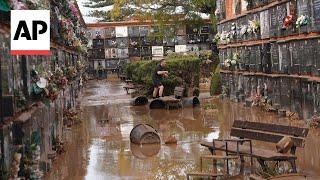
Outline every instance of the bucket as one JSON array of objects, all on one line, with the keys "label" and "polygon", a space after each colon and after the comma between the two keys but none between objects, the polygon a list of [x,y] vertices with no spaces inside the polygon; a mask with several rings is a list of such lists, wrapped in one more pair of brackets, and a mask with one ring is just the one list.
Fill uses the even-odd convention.
[{"label": "bucket", "polygon": [[164,101],[160,99],[155,99],[151,101],[150,106],[149,104],[150,109],[165,109],[165,105],[166,106]]},{"label": "bucket", "polygon": [[137,97],[131,102],[133,106],[142,106],[147,104],[148,102],[148,101],[147,97],[143,96],[138,96],[140,97]]},{"label": "bucket", "polygon": [[183,101],[183,107],[193,107],[200,106],[200,102],[198,98],[199,97],[193,96],[195,97],[184,98]]},{"label": "bucket", "polygon": [[160,137],[158,133],[151,125],[145,124],[139,124],[135,126],[130,133],[130,140],[132,143],[139,144],[152,144],[159,143],[161,142]]}]

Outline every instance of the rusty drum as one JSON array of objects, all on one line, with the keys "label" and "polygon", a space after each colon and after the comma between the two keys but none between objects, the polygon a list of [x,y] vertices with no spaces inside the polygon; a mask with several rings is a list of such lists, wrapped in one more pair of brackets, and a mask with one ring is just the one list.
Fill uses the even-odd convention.
[{"label": "rusty drum", "polygon": [[132,143],[139,144],[152,144],[159,143],[161,142],[160,137],[158,133],[151,125],[145,124],[139,124],[135,126],[130,133],[130,140]]}]

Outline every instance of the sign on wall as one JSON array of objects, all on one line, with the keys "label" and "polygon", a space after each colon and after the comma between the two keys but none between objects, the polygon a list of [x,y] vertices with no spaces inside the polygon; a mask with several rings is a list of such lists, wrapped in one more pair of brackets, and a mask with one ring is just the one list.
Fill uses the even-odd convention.
[{"label": "sign on wall", "polygon": [[116,37],[128,37],[128,27],[126,26],[122,26],[120,27],[116,27],[115,31],[116,29]]},{"label": "sign on wall", "polygon": [[11,55],[50,55],[50,10],[11,10]]},{"label": "sign on wall", "polygon": [[152,46],[152,55],[155,56],[162,57],[164,53],[164,50],[163,46]]},{"label": "sign on wall", "polygon": [[185,45],[175,45],[175,52],[178,53],[182,53],[187,52],[187,46]]}]

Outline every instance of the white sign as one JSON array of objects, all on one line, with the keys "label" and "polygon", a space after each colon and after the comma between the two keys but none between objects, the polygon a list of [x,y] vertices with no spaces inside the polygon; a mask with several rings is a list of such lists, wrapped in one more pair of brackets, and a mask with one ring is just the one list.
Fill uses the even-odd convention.
[{"label": "white sign", "polygon": [[128,37],[128,28],[125,26],[121,27],[116,27],[115,31],[116,29],[116,37]]},{"label": "white sign", "polygon": [[182,53],[187,52],[187,46],[185,45],[175,45],[175,52],[178,53]]},{"label": "white sign", "polygon": [[50,10],[11,10],[11,55],[50,55]]},{"label": "white sign", "polygon": [[164,50],[163,46],[152,46],[152,55],[155,56],[163,56],[164,52]]}]

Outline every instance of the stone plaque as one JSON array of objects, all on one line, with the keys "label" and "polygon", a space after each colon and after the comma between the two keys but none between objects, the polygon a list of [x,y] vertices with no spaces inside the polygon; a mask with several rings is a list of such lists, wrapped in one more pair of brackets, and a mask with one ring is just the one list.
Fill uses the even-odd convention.
[{"label": "stone plaque", "polygon": [[269,24],[270,37],[276,37],[277,35],[278,20],[277,15],[277,8],[275,7],[271,8],[269,10],[269,16],[270,20],[269,18],[270,26]]},{"label": "stone plaque", "polygon": [[[297,18],[298,18],[302,15],[304,15],[308,17],[309,19],[311,16],[310,11],[311,13],[310,4],[308,0],[297,0],[297,16],[298,14]],[[306,25],[301,27],[300,28],[299,30],[301,34],[303,32],[308,32],[308,29],[310,25]]]},{"label": "stone plaque", "polygon": [[300,74],[300,61],[298,56],[297,41],[295,41],[290,43],[289,52],[290,61],[292,66],[292,70],[291,73],[294,74]]},{"label": "stone plaque", "polygon": [[291,65],[289,55],[289,44],[285,43],[284,43],[280,45],[280,49],[279,54],[282,54],[280,55],[282,56],[279,55],[280,59],[279,57],[279,63],[281,68],[280,68],[282,73],[289,74],[290,74],[290,69]]},{"label": "stone plaque", "polygon": [[269,12],[268,10],[264,10],[266,11],[262,11],[260,14],[260,18],[261,30],[261,37],[262,39],[269,38],[270,31],[269,30]]},{"label": "stone plaque", "polygon": [[269,43],[267,44],[262,44],[261,49],[261,55],[262,69],[264,73],[271,73],[271,66],[272,68],[270,53],[270,48],[271,48]]},{"label": "stone plaque", "polygon": [[254,46],[250,47],[250,53],[251,51],[250,56],[250,61],[249,59],[250,63],[250,71],[256,71],[257,57],[257,46]]},{"label": "stone plaque", "polygon": [[282,29],[284,20],[287,15],[288,15],[287,4],[283,4],[279,6],[277,6],[277,18],[278,24],[277,28],[278,34],[277,36],[285,36],[287,31]]},{"label": "stone plaque", "polygon": [[118,58],[128,58],[129,56],[128,48],[123,48],[125,49],[121,48],[118,48]]},{"label": "stone plaque", "polygon": [[162,57],[164,54],[164,47],[162,46],[152,46],[152,55],[155,56]]},{"label": "stone plaque", "polygon": [[291,80],[288,78],[281,78],[281,96],[280,100],[281,102],[281,106],[287,109],[289,109],[291,105]]},{"label": "stone plaque", "polygon": [[314,26],[314,30],[318,31],[319,33],[320,29],[320,0],[313,0],[313,10]]},{"label": "stone plaque", "polygon": [[271,51],[270,49],[271,54],[272,70],[273,73],[278,73],[279,71],[279,48],[277,44],[276,43],[272,43],[271,46]]},{"label": "stone plaque", "polygon": [[247,47],[244,48],[244,57],[245,69],[248,70],[249,70],[249,69],[250,61],[249,63],[250,55],[250,47],[245,46]]},{"label": "stone plaque", "polygon": [[316,44],[314,52],[315,53],[314,56],[315,58],[314,59],[318,73],[317,75],[320,76],[320,39],[316,39],[315,42]]},{"label": "stone plaque", "polygon": [[115,28],[116,36],[117,37],[128,37],[128,27],[126,26],[120,26]]}]

